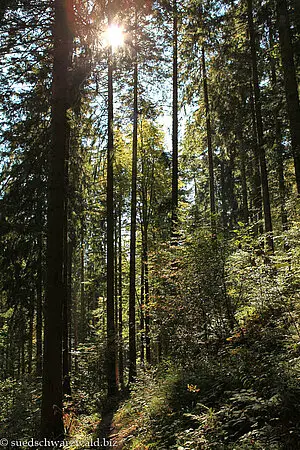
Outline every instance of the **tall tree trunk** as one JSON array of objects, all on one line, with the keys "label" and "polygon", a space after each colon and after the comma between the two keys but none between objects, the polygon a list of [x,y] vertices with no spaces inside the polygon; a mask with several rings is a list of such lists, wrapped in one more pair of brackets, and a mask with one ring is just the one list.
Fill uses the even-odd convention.
[{"label": "tall tree trunk", "polygon": [[137,13],[135,10],[135,31],[134,54],[134,72],[133,76],[134,88],[133,119],[133,132],[132,155],[131,205],[131,217],[130,240],[130,280],[129,303],[129,383],[133,382],[136,375],[136,301],[135,297],[136,287],[136,212],[137,208],[136,204],[137,200],[137,159],[138,107],[138,78],[137,45],[136,35],[137,33]]},{"label": "tall tree trunk", "polygon": [[78,361],[77,352],[79,339],[78,336],[78,297],[75,295],[74,297],[72,307],[73,305],[72,312],[74,336],[74,354],[75,352],[74,361],[74,370],[77,375],[78,371]]},{"label": "tall tree trunk", "polygon": [[268,247],[273,251],[274,250],[272,234],[272,223],[269,192],[267,168],[266,163],[264,144],[263,123],[262,118],[260,94],[259,82],[257,64],[256,40],[253,19],[253,11],[252,0],[247,0],[247,6],[248,24],[250,41],[252,73],[254,97],[254,105],[255,113],[258,144],[260,168],[261,180],[263,199],[264,221],[267,238]]},{"label": "tall tree trunk", "polygon": [[[278,182],[279,195],[280,205],[281,219],[283,231],[287,228],[287,214],[285,206],[285,196],[286,187],[285,189],[284,168],[284,156],[283,158],[284,150],[282,140],[282,126],[280,116],[280,102],[277,98],[277,81],[276,66],[275,59],[271,56],[270,64],[271,68],[271,77],[273,96],[276,101],[276,105],[274,109],[273,118],[275,125],[275,135],[276,155]],[[272,50],[274,46],[274,39],[272,26],[270,18],[268,24],[269,30],[270,50]]]},{"label": "tall tree trunk", "polygon": [[[116,369],[116,333],[114,320],[115,316],[114,311],[114,182],[113,159],[114,148],[113,137],[113,64],[112,49],[110,45],[108,49],[108,134],[107,169],[107,352],[106,357],[108,392],[108,396],[113,396],[117,392]],[[111,18],[109,18],[109,25],[111,25]],[[109,10],[109,15],[111,14]]]},{"label": "tall tree trunk", "polygon": [[67,207],[68,201],[66,197],[66,201],[65,208],[66,206],[65,216],[64,239],[64,260],[63,279],[64,287],[63,310],[63,375],[64,381],[69,374],[69,334],[68,336],[69,328],[69,307],[68,300],[69,302],[68,289],[68,226]]},{"label": "tall tree trunk", "polygon": [[172,124],[172,224],[173,232],[178,218],[178,173],[178,19],[177,0],[173,0],[173,101]]},{"label": "tall tree trunk", "polygon": [[287,4],[286,0],[277,0],[277,16],[279,32],[280,47],[283,71],[287,109],[291,139],[291,143],[294,161],[295,172],[298,196],[300,193],[300,110],[298,88],[294,60],[293,48],[292,46],[291,35]]},{"label": "tall tree trunk", "polygon": [[25,373],[25,349],[26,331],[26,324],[25,326],[25,330],[23,326],[21,329],[21,340],[20,344],[21,354],[21,369],[22,379]]},{"label": "tall tree trunk", "polygon": [[118,295],[119,299],[118,320],[118,333],[119,349],[118,347],[119,353],[118,352],[119,360],[119,379],[122,391],[124,388],[124,371],[123,340],[123,288],[122,265],[122,212],[121,205],[119,209],[118,238],[118,245],[119,249],[118,260],[118,274],[119,278],[118,283]]},{"label": "tall tree trunk", "polygon": [[202,48],[202,63],[203,85],[203,90],[205,107],[206,121],[207,142],[208,150],[209,172],[210,203],[211,223],[212,234],[215,235],[216,233],[216,217],[215,219],[216,210],[214,180],[214,165],[213,156],[212,139],[211,122],[210,111],[210,107],[208,89],[207,76],[206,65],[205,50],[203,45]]},{"label": "tall tree trunk", "polygon": [[64,435],[64,429],[62,417],[62,309],[64,293],[63,278],[63,255],[65,200],[65,163],[67,151],[68,123],[67,115],[68,91],[68,67],[71,44],[70,35],[70,14],[73,10],[72,0],[54,0],[55,13],[54,34],[54,56],[52,94],[53,98],[52,111],[52,144],[49,161],[48,200],[47,227],[47,275],[45,305],[44,361],[43,372],[41,423],[42,437],[51,437],[57,440],[62,439]]},{"label": "tall tree trunk", "polygon": [[252,122],[254,140],[253,138],[253,154],[254,158],[253,165],[253,196],[254,222],[258,223],[258,225],[255,225],[255,234],[263,234],[262,219],[262,204],[261,181],[259,158],[258,142],[257,133],[256,120],[254,102],[253,85],[250,81],[250,102]]},{"label": "tall tree trunk", "polygon": [[64,287],[63,308],[63,380],[63,394],[70,394],[69,371],[70,371],[69,364],[69,321],[70,323],[69,310],[70,306],[69,304],[68,281],[68,270],[69,244],[68,240],[69,234],[69,223],[68,219],[69,201],[69,169],[70,147],[70,127],[67,134],[68,138],[66,148],[65,171],[65,195],[64,228],[63,259],[64,257],[63,266],[63,283]]},{"label": "tall tree trunk", "polygon": [[34,314],[34,307],[33,302],[30,306],[29,313],[29,321],[28,340],[28,374],[31,374],[32,372],[32,366],[33,346],[33,334]]},{"label": "tall tree trunk", "polygon": [[242,201],[243,219],[245,224],[248,224],[249,219],[248,198],[247,182],[246,171],[246,154],[243,142],[241,140],[239,141],[240,147],[240,167],[241,175],[242,197]]},{"label": "tall tree trunk", "polygon": [[74,241],[72,237],[68,245],[67,270],[67,290],[68,302],[67,300],[68,308],[68,318],[69,316],[68,325],[68,363],[69,371],[71,371],[72,363],[71,351],[72,349],[72,314],[73,310],[72,297],[72,269]]},{"label": "tall tree trunk", "polygon": [[37,377],[42,376],[42,339],[43,317],[42,311],[43,303],[43,288],[42,265],[42,245],[43,241],[42,237],[42,233],[40,230],[38,238],[38,250],[37,273],[36,296],[36,358],[36,373]]},{"label": "tall tree trunk", "polygon": [[145,288],[144,282],[145,284],[145,269],[143,261],[142,260],[141,269],[141,282],[140,313],[140,353],[141,365],[144,369],[145,357],[145,329],[144,331],[145,325],[145,291],[144,286]]},{"label": "tall tree trunk", "polygon": [[[293,0],[292,3],[293,10],[294,16],[295,31],[294,36],[295,39],[294,52],[296,60],[298,60],[298,64],[299,66],[300,50],[300,0]],[[298,71],[298,67],[297,66],[296,71]],[[296,72],[296,76],[297,76],[297,74]]]},{"label": "tall tree trunk", "polygon": [[233,153],[230,153],[230,158],[228,162],[228,166],[227,170],[228,176],[228,185],[229,203],[231,211],[230,218],[230,228],[232,229],[235,227],[237,219],[237,215],[238,205],[235,193],[235,184],[236,186],[234,175],[234,160],[235,158]]},{"label": "tall tree trunk", "polygon": [[118,267],[119,269],[118,262],[118,231],[117,222],[118,218],[117,214],[117,210],[115,210],[115,225],[114,230],[115,234],[114,239],[114,247],[115,245],[114,254],[114,268],[115,266],[114,274],[115,278],[114,285],[114,309],[115,317],[116,343],[116,381],[118,387],[120,382],[119,379],[119,360],[118,362],[119,348],[118,334],[119,326],[119,290],[118,286],[119,278]]},{"label": "tall tree trunk", "polygon": [[227,229],[228,223],[227,210],[228,210],[227,206],[226,197],[225,178],[225,164],[223,158],[221,157],[220,165],[221,173],[221,193],[222,213],[222,223],[224,231]]},{"label": "tall tree trunk", "polygon": [[147,365],[151,365],[151,351],[150,330],[150,326],[149,293],[149,279],[148,256],[148,219],[144,223],[143,249],[144,278],[145,302],[145,335],[146,357],[146,361]]},{"label": "tall tree trunk", "polygon": [[[115,327],[117,331],[118,329],[118,307],[119,309],[118,301],[118,297],[119,291],[118,286],[119,278],[118,267],[119,269],[118,262],[118,228],[117,224],[118,218],[117,210],[115,210],[115,221],[114,234],[115,232],[114,241],[114,263],[115,269],[114,274],[115,278],[114,285],[114,293],[115,297],[114,301],[115,307]],[[116,350],[118,354],[118,349],[116,349]]]},{"label": "tall tree trunk", "polygon": [[[151,200],[153,196],[153,186],[154,168],[154,164],[152,167],[151,182],[150,191],[150,195],[149,195],[147,183],[145,176],[145,153],[142,156],[142,191],[141,193],[142,197],[141,214],[142,252],[142,264],[144,267],[144,310],[145,332],[146,361],[147,366],[151,364],[151,352],[150,329],[150,321],[149,298],[149,279],[148,256],[148,238],[149,212],[149,208],[148,201],[151,207]],[[144,150],[143,145],[143,130],[141,126],[141,145],[142,151]],[[148,194],[151,199],[148,200]]]},{"label": "tall tree trunk", "polygon": [[84,252],[85,254],[84,241],[84,220],[85,219],[81,218],[81,235],[80,240],[81,244],[80,245],[80,318],[79,322],[80,326],[78,332],[79,330],[79,341],[84,343],[86,336],[86,329],[87,331],[86,322],[87,318],[86,311],[86,306],[85,283],[85,257]]}]

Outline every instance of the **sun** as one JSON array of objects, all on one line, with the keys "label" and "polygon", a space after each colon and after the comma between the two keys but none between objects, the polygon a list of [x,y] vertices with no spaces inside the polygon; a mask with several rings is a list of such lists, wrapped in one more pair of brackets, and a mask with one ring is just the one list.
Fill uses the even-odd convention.
[{"label": "sun", "polygon": [[107,43],[107,45],[111,46],[113,50],[120,46],[124,45],[124,35],[123,28],[120,26],[115,24],[111,24],[108,28],[105,34],[105,39]]}]

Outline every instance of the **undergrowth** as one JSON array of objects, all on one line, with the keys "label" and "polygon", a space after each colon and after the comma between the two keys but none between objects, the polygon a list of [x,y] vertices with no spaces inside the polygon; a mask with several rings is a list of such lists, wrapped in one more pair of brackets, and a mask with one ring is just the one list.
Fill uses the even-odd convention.
[{"label": "undergrowth", "polygon": [[280,318],[272,326],[266,318],[259,317],[247,324],[247,328],[233,333],[214,354],[203,351],[196,360],[185,365],[181,364],[165,363],[156,370],[145,374],[141,377],[134,388],[130,399],[124,403],[115,416],[114,420],[118,433],[118,439],[122,441],[124,449],[139,450],[155,449],[159,450],[236,449],[298,449],[300,440],[300,391],[299,387],[300,365],[299,349],[287,333]]}]

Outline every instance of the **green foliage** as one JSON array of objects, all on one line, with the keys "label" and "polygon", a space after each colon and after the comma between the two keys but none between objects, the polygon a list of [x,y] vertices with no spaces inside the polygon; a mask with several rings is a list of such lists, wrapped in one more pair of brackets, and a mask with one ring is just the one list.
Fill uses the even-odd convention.
[{"label": "green foliage", "polygon": [[[220,236],[215,241],[208,232],[189,229],[188,237],[180,236],[176,246],[163,246],[151,258],[153,316],[157,325],[156,338],[161,344],[165,360],[157,369],[142,376],[131,393],[131,398],[120,409],[114,418],[118,431],[117,438],[123,440],[127,449],[246,449],[250,448],[265,449],[297,448],[300,435],[299,347],[298,285],[299,275],[299,223],[295,220],[288,230],[275,237],[276,251],[274,255],[269,254],[263,247],[264,237],[254,238],[249,229],[241,224],[229,241]],[[168,356],[172,362],[166,363]]]},{"label": "green foliage", "polygon": [[[200,356],[193,366],[163,366],[154,374],[148,374],[141,378],[132,393],[132,397],[120,409],[114,419],[118,432],[119,439],[123,438],[124,448],[187,449],[208,449],[212,448],[237,449],[256,448],[267,449],[296,448],[299,437],[300,398],[296,380],[299,376],[299,367],[290,361],[284,350],[288,342],[284,340],[284,334],[279,335],[281,344],[274,345],[274,341],[278,338],[278,330],[269,331],[260,327],[261,344],[257,344],[249,338],[247,342],[240,336],[236,338],[238,342],[225,344],[213,355]],[[270,350],[271,338],[273,343],[272,351]]]},{"label": "green foliage", "polygon": [[38,435],[40,419],[41,385],[35,381],[37,380],[23,379],[22,381],[9,378],[0,382],[0,410],[1,436],[9,439],[28,439]]}]

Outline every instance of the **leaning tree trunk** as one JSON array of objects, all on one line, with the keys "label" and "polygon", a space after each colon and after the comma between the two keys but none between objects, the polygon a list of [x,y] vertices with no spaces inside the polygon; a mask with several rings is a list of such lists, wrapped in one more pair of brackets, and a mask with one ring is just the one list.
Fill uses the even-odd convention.
[{"label": "leaning tree trunk", "polygon": [[43,379],[42,392],[41,429],[43,437],[51,437],[57,440],[62,439],[64,435],[64,429],[62,417],[62,310],[64,293],[63,276],[63,265],[64,257],[63,252],[64,234],[65,198],[65,163],[67,150],[68,134],[67,104],[68,86],[67,82],[69,57],[71,45],[70,34],[70,13],[73,9],[71,0],[54,0],[55,15],[54,32],[54,51],[52,97],[52,142],[49,160],[47,231],[47,276],[45,298],[45,321],[44,344]]}]

